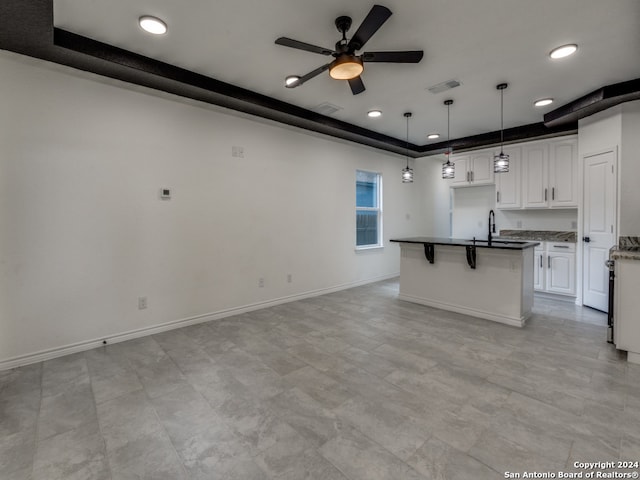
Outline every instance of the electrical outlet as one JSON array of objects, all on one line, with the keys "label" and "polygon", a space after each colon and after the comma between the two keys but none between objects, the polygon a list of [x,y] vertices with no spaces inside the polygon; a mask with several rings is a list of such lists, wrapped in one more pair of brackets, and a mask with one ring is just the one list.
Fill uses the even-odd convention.
[{"label": "electrical outlet", "polygon": [[287,281],[288,283],[292,283],[292,274],[287,274]]},{"label": "electrical outlet", "polygon": [[265,284],[264,278],[259,278],[258,283],[258,287],[263,288]]},{"label": "electrical outlet", "polygon": [[147,297],[146,296],[144,297],[138,297],[138,308],[139,310],[146,309],[148,305],[147,301]]},{"label": "electrical outlet", "polygon": [[577,229],[577,223],[576,221],[572,221],[571,224],[571,228],[573,229]]},{"label": "electrical outlet", "polygon": [[517,222],[517,228],[522,228],[522,222],[523,221],[519,220]]}]

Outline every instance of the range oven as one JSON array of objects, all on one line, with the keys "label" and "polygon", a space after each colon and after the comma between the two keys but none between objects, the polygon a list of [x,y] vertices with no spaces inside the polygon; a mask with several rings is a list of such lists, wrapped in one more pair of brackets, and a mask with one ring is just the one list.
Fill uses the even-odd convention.
[{"label": "range oven", "polygon": [[608,303],[607,333],[607,343],[614,343],[614,300],[615,278],[615,261],[610,259],[605,262],[605,264],[608,268],[609,272],[609,280]]}]

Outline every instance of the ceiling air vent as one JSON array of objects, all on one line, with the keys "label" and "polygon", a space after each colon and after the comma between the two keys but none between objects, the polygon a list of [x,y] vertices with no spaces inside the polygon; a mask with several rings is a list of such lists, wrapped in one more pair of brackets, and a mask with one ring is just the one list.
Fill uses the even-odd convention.
[{"label": "ceiling air vent", "polygon": [[328,102],[325,102],[311,109],[314,111],[320,114],[328,116],[333,114],[342,109],[343,108],[332,104]]},{"label": "ceiling air vent", "polygon": [[431,93],[436,94],[440,93],[453,88],[460,86],[462,83],[456,79],[452,79],[427,88]]}]

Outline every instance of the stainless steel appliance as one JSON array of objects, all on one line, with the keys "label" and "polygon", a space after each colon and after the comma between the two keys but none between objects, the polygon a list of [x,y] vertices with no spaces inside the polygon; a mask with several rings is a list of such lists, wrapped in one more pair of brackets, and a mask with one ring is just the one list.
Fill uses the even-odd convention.
[{"label": "stainless steel appliance", "polygon": [[607,342],[614,344],[614,300],[615,278],[615,261],[610,259],[605,262],[605,264],[608,268],[609,272],[609,280],[608,303],[607,333]]}]

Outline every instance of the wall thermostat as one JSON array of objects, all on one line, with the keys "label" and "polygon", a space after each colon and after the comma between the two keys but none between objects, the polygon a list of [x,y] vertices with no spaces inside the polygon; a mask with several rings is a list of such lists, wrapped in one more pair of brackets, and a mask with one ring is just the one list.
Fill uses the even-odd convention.
[{"label": "wall thermostat", "polygon": [[160,193],[160,198],[164,200],[167,200],[171,199],[171,189],[169,188],[161,188]]}]

